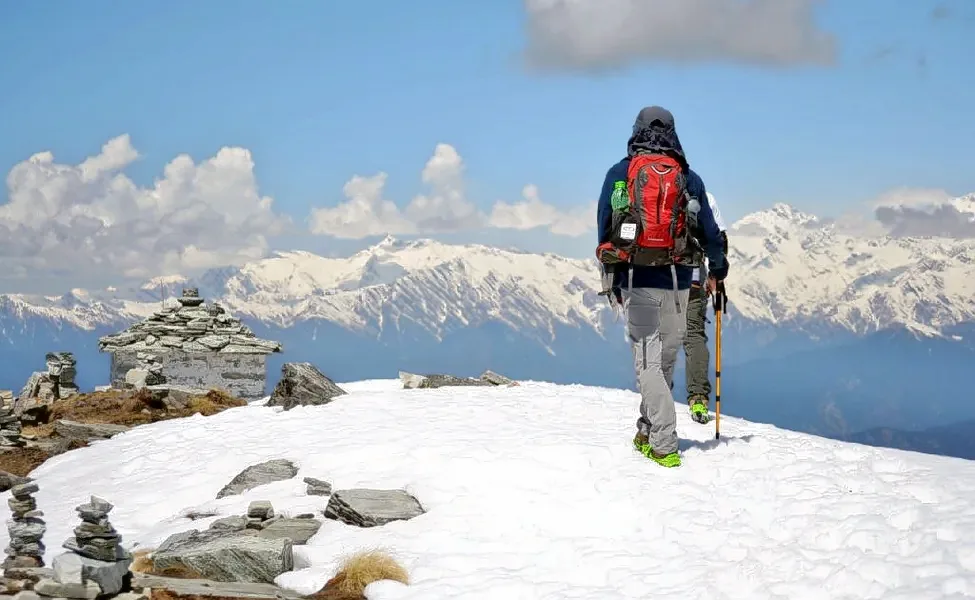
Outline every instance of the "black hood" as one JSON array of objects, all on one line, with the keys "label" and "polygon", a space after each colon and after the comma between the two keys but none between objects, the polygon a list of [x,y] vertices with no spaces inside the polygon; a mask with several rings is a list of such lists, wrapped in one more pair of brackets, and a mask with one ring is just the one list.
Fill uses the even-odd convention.
[{"label": "black hood", "polygon": [[671,112],[659,106],[644,107],[637,116],[633,126],[632,134],[627,143],[627,154],[631,157],[640,151],[669,154],[680,162],[687,169],[689,165],[676,132],[674,118]]}]

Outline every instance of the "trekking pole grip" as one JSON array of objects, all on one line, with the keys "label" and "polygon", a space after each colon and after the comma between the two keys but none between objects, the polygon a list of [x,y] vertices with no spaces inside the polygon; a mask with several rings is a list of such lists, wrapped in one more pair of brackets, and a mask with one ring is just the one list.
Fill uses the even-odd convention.
[{"label": "trekking pole grip", "polygon": [[725,289],[724,281],[717,281],[715,292],[714,291],[712,302],[715,313],[720,312],[727,313],[727,297]]}]

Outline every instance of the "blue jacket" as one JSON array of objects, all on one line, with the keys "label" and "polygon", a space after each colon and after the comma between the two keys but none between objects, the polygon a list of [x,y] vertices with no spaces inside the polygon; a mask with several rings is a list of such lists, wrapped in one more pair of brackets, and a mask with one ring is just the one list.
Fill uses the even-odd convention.
[{"label": "blue jacket", "polygon": [[[700,207],[698,215],[699,232],[709,263],[709,272],[719,280],[727,276],[728,266],[719,229],[707,198],[705,185],[701,177],[690,168],[676,133],[672,114],[665,109],[655,106],[642,109],[633,126],[633,133],[627,143],[627,156],[609,169],[604,180],[597,208],[598,245],[608,241],[611,235],[612,212],[611,199],[615,181],[626,181],[630,159],[639,151],[661,152],[670,155],[681,163],[687,175],[687,188],[690,195],[698,200]],[[633,287],[673,289],[673,275],[670,267],[655,267],[633,266]],[[694,268],[687,266],[676,266],[678,289],[690,288]],[[613,283],[614,288],[624,287],[629,283],[627,272],[615,272]]]}]

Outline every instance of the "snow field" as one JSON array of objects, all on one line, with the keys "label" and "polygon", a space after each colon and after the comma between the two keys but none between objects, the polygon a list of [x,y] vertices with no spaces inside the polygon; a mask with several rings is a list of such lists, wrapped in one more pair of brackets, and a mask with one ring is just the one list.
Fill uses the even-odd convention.
[{"label": "snow field", "polygon": [[[252,404],[216,415],[155,423],[56,457],[33,473],[41,488],[36,497],[47,521],[48,563],[79,521],[73,508],[95,493],[117,505],[109,516],[128,548],[153,547],[176,531],[206,527],[219,516],[243,513],[251,500],[271,500],[277,513],[293,515],[324,510],[328,497],[306,496],[302,476],[326,479],[338,490],[352,487],[403,488],[417,497],[428,513],[411,520],[365,530],[328,520],[306,546],[295,546],[296,571],[279,576],[278,583],[306,594],[320,589],[348,553],[377,547],[389,550],[410,572],[411,586],[382,581],[369,587],[369,598],[383,599],[747,599],[883,598],[887,600],[947,599],[975,597],[975,462],[841,443],[723,416],[721,443],[713,440],[714,427],[692,423],[683,404],[677,404],[684,466],[669,471],[636,454],[631,445],[639,399],[634,392],[527,382],[516,388],[446,388],[438,390],[401,390],[399,381],[367,381],[341,385],[351,393],[328,405],[287,411]],[[288,458],[300,466],[299,476],[216,501],[215,494],[243,468],[273,458]],[[192,511],[219,513],[193,521],[183,516]]]}]

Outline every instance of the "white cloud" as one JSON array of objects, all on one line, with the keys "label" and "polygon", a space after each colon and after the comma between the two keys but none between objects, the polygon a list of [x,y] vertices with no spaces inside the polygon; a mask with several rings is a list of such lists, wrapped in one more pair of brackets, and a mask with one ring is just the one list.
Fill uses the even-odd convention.
[{"label": "white cloud", "polygon": [[512,204],[501,202],[496,203],[489,218],[489,225],[493,227],[525,230],[541,227],[548,228],[553,234],[569,236],[581,236],[592,230],[596,212],[596,202],[565,212],[541,201],[538,188],[533,183],[524,187],[522,193],[524,201]]},{"label": "white cloud", "polygon": [[381,172],[370,177],[356,175],[343,186],[343,193],[350,200],[333,208],[323,208],[313,209],[310,219],[310,229],[312,233],[329,235],[346,239],[355,239],[384,234],[412,234],[417,230],[400,212],[396,205],[382,196],[388,176],[385,172]]},{"label": "white cloud", "polygon": [[929,188],[898,188],[882,195],[872,203],[875,218],[885,229],[888,234],[897,237],[932,237],[971,238],[975,237],[975,195],[954,198],[946,190]]},{"label": "white cloud", "polygon": [[421,173],[421,181],[430,187],[430,193],[415,196],[402,210],[384,196],[387,175],[383,171],[370,177],[355,175],[343,188],[347,201],[336,206],[312,209],[309,221],[311,233],[347,239],[353,239],[384,234],[437,234],[490,227],[521,230],[543,227],[555,235],[580,236],[591,230],[595,222],[595,203],[566,212],[540,201],[536,185],[527,185],[522,192],[526,201],[513,204],[498,201],[487,215],[483,213],[466,197],[463,159],[452,145],[439,143]]},{"label": "white cloud", "polygon": [[946,190],[934,188],[923,188],[901,187],[886,191],[870,203],[873,208],[886,207],[932,207],[945,204],[950,204],[954,199]]},{"label": "white cloud", "polygon": [[821,0],[525,0],[528,22],[528,45],[526,53],[530,65],[558,69],[602,70],[655,60],[676,63],[730,61],[767,66],[784,66],[805,64],[828,65],[835,61],[836,50],[833,36],[822,31],[815,22],[813,8]]},{"label": "white cloud", "polygon": [[975,194],[956,197],[944,189],[899,187],[887,191],[849,212],[831,221],[838,231],[845,234],[871,238],[888,236],[897,237],[975,238]]},{"label": "white cloud", "polygon": [[250,151],[242,148],[224,146],[215,155],[197,164],[187,154],[174,157],[151,187],[140,187],[121,171],[140,157],[127,134],[108,141],[97,154],[76,165],[58,164],[52,152],[41,152],[14,166],[6,178],[8,202],[0,207],[0,275],[72,274],[78,276],[106,271],[137,277],[235,264],[263,256],[268,250],[267,236],[281,233],[291,220],[274,212],[272,198],[259,195]]}]

